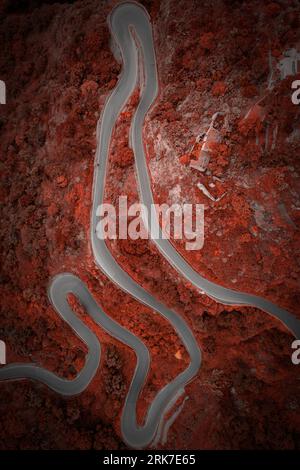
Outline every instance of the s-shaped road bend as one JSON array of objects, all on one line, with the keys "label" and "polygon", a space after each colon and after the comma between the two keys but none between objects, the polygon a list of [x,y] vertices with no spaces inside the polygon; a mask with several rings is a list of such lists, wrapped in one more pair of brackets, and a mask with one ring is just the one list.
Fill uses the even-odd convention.
[{"label": "s-shaped road bend", "polygon": [[[40,381],[59,393],[66,395],[73,395],[82,392],[92,380],[100,363],[101,347],[97,338],[74,313],[67,302],[67,295],[72,292],[80,301],[94,321],[114,337],[133,349],[137,357],[137,362],[134,374],[125,402],[121,418],[121,430],[124,441],[131,447],[142,448],[151,444],[161,429],[165,415],[184,392],[184,387],[197,373],[201,364],[201,352],[192,332],[185,321],[177,314],[158,301],[132,279],[118,264],[110,252],[105,242],[97,237],[96,228],[98,222],[96,213],[98,205],[103,202],[106,176],[106,169],[112,132],[118,117],[134,90],[139,80],[139,49],[143,63],[143,79],[139,104],[131,124],[131,142],[134,153],[141,202],[149,209],[154,202],[143,142],[143,126],[145,117],[158,95],[158,83],[156,61],[150,19],[145,9],[135,2],[120,3],[112,12],[108,19],[110,31],[122,57],[123,69],[117,85],[107,100],[98,123],[97,131],[98,143],[95,161],[93,189],[93,199],[91,219],[91,239],[94,257],[97,265],[116,285],[149,307],[157,311],[169,321],[181,339],[190,356],[190,364],[184,371],[158,392],[149,409],[143,425],[137,425],[136,408],[138,398],[146,379],[150,364],[149,350],[137,337],[110,318],[96,302],[83,282],[74,275],[67,273],[60,274],[53,279],[49,287],[49,298],[58,313],[87,345],[89,349],[84,367],[74,380],[64,379],[40,367],[29,364],[10,364],[0,369],[0,380],[7,380],[27,378]],[[287,311],[260,297],[225,288],[204,278],[193,269],[166,239],[151,237],[162,254],[176,270],[202,291],[215,300],[224,304],[247,305],[259,308],[279,319],[293,333],[296,338],[300,338],[300,321]],[[160,229],[158,219],[155,226],[144,220],[151,234]]]}]

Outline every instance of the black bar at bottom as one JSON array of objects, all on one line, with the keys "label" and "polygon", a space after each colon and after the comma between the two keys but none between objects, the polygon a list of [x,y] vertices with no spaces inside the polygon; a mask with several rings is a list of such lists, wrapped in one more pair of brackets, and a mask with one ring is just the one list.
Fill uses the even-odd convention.
[{"label": "black bar at bottom", "polygon": [[163,450],[159,451],[143,450],[139,451],[125,450],[121,451],[0,451],[0,469],[12,468],[15,464],[19,468],[35,468],[35,465],[43,469],[59,465],[61,469],[65,464],[65,470],[69,469],[71,464],[77,468],[89,469],[97,468],[118,467],[126,469],[146,467],[150,469],[157,466],[167,467],[173,465],[198,469],[218,468],[222,470],[226,468],[233,469],[237,468],[242,470],[247,469],[255,470],[259,468],[273,468],[292,469],[300,468],[299,460],[300,456],[298,451],[189,451],[183,450],[169,451]]}]

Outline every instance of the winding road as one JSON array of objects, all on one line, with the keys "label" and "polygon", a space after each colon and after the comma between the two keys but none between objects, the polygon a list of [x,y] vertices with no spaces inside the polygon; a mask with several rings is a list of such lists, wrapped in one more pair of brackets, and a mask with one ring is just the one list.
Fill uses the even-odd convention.
[{"label": "winding road", "polygon": [[[138,338],[109,317],[96,302],[83,282],[74,275],[67,273],[60,274],[52,280],[49,289],[49,298],[58,313],[87,345],[89,350],[84,367],[74,380],[63,379],[40,367],[30,364],[10,364],[0,369],[0,380],[22,379],[26,378],[40,381],[55,391],[64,395],[72,395],[82,392],[92,380],[100,363],[101,347],[96,335],[87,328],[71,309],[67,301],[67,294],[72,293],[79,299],[92,319],[110,334],[134,350],[137,358],[136,367],[123,409],[121,420],[121,430],[124,441],[131,447],[140,448],[150,445],[157,437],[157,433],[162,431],[165,415],[174,405],[179,396],[183,394],[185,386],[198,372],[201,365],[201,352],[194,336],[186,322],[177,314],[158,301],[131,278],[118,264],[109,250],[105,242],[97,237],[96,228],[98,221],[96,213],[97,207],[103,202],[106,177],[106,171],[113,128],[120,113],[129,99],[142,75],[144,81],[140,83],[141,93],[139,104],[131,124],[131,142],[134,153],[141,202],[149,209],[154,202],[143,142],[143,123],[146,115],[158,95],[158,82],[156,62],[150,19],[145,9],[137,3],[120,3],[112,12],[108,19],[111,34],[122,56],[123,69],[117,85],[107,100],[97,126],[98,143],[95,161],[91,221],[91,243],[96,264],[116,285],[146,305],[158,312],[169,321],[181,339],[190,356],[189,366],[172,381],[159,391],[152,403],[142,426],[137,425],[136,409],[139,396],[146,379],[150,365],[150,357],[148,349]],[[279,319],[293,334],[296,338],[300,339],[300,321],[284,309],[260,297],[225,288],[204,278],[195,271],[175,249],[167,239],[151,237],[162,254],[178,272],[213,299],[224,304],[247,305],[259,308]],[[152,234],[160,229],[158,220],[151,225],[149,219],[144,222]],[[140,61],[143,66],[143,74],[139,73]]]}]

